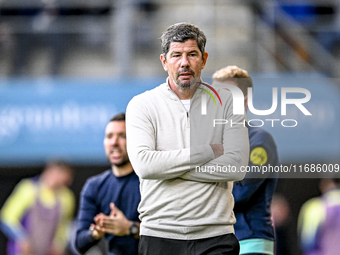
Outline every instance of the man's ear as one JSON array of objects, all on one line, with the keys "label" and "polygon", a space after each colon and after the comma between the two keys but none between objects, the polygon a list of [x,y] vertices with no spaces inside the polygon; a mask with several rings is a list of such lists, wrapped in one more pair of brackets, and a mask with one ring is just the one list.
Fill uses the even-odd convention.
[{"label": "man's ear", "polygon": [[167,73],[168,69],[166,59],[163,53],[162,55],[161,53],[160,57],[161,63],[162,61],[163,68]]},{"label": "man's ear", "polygon": [[205,51],[202,57],[203,61],[202,69],[204,69],[205,66],[207,61],[208,55],[207,51],[206,53]]}]

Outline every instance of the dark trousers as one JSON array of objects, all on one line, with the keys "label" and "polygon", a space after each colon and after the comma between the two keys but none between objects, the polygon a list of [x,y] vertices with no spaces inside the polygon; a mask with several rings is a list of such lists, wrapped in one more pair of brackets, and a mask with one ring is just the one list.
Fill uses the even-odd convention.
[{"label": "dark trousers", "polygon": [[237,239],[234,234],[228,234],[209,238],[192,240],[181,240],[162,238],[155,237],[149,236],[141,236],[139,244],[139,255],[239,255],[239,243]]}]

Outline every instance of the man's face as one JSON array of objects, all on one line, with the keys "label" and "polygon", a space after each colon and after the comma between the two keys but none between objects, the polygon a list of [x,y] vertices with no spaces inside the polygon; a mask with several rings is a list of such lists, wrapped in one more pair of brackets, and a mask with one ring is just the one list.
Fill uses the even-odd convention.
[{"label": "man's face", "polygon": [[174,84],[178,87],[185,88],[189,88],[197,83],[200,79],[201,75],[201,71],[205,66],[208,55],[205,51],[202,57],[202,54],[195,39],[189,39],[184,42],[171,42],[170,47],[165,59],[164,55],[161,55],[161,60],[164,70],[168,72],[170,79],[170,85]]},{"label": "man's face", "polygon": [[129,159],[127,154],[126,143],[126,136],[125,121],[112,121],[107,124],[105,131],[105,137],[103,142],[105,151],[107,158],[111,165],[120,166],[122,166],[129,162]]},{"label": "man's face", "polygon": [[63,169],[56,172],[55,180],[58,186],[61,187],[66,186],[70,186],[72,182],[73,177],[71,171],[67,169]]},{"label": "man's face", "polygon": [[45,183],[51,188],[55,190],[59,189],[63,187],[70,186],[72,182],[73,178],[72,170],[69,167],[65,166],[52,165],[47,168],[46,168],[43,174],[44,178],[44,183]]}]

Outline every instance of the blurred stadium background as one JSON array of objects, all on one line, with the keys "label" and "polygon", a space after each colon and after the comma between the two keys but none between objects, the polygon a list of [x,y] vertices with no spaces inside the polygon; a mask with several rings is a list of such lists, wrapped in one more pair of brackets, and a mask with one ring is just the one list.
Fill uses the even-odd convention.
[{"label": "blurred stadium background", "polygon": [[[197,25],[204,31],[208,39],[206,49],[209,54],[208,63],[202,74],[208,82],[214,71],[228,65],[236,65],[247,70],[254,78],[254,105],[262,109],[268,109],[271,104],[271,87],[303,87],[310,90],[313,99],[305,105],[313,115],[309,118],[294,110],[283,119],[295,118],[300,124],[294,129],[265,126],[276,139],[282,164],[327,163],[339,163],[340,147],[339,127],[340,95],[339,75],[340,67],[340,2],[336,0],[267,0],[263,1],[249,0],[195,0],[191,1],[137,0],[114,1],[104,0],[0,0],[0,207],[20,179],[40,173],[46,160],[60,158],[69,161],[76,169],[76,177],[72,187],[78,198],[82,186],[87,178],[108,168],[102,144],[104,128],[111,116],[125,110],[127,104],[132,97],[163,82],[166,75],[159,61],[161,33],[171,24],[184,21]],[[320,194],[317,178],[307,179],[285,178],[279,181],[277,192],[287,198],[290,208],[290,214],[285,227],[291,254],[300,254],[297,244],[296,231],[297,214],[303,202],[312,197]],[[5,254],[5,237],[0,235],[0,254]],[[273,118],[283,118],[276,114]]]}]

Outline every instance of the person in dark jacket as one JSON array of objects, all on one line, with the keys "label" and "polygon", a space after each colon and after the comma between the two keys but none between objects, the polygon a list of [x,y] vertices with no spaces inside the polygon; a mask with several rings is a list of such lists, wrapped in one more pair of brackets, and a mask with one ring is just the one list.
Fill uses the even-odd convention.
[{"label": "person in dark jacket", "polygon": [[[235,201],[234,213],[236,217],[235,234],[240,242],[240,254],[255,254],[259,255],[263,254],[274,255],[274,230],[270,210],[272,198],[276,187],[278,175],[277,173],[272,173],[265,175],[249,172],[246,173],[245,179],[235,182],[234,181],[233,194]],[[250,154],[248,169],[258,170],[263,166],[278,166],[279,162],[276,145],[274,140],[270,133],[261,128],[247,125],[249,134]],[[248,97],[247,91],[249,87],[253,87],[252,80],[246,71],[236,66],[228,66],[217,71],[213,75],[213,84],[220,83],[228,84],[237,86],[242,90],[244,97],[245,109],[248,109],[247,101]]]},{"label": "person in dark jacket", "polygon": [[98,243],[101,238],[105,237],[108,249],[108,254],[113,255],[138,255],[139,231],[139,222],[137,208],[140,201],[139,180],[132,167],[127,154],[126,145],[125,118],[125,114],[121,113],[112,118],[106,127],[105,131],[104,146],[106,155],[112,167],[108,170],[87,180],[82,190],[77,222],[77,228],[75,244],[76,249],[81,253],[85,253],[93,246]]}]

